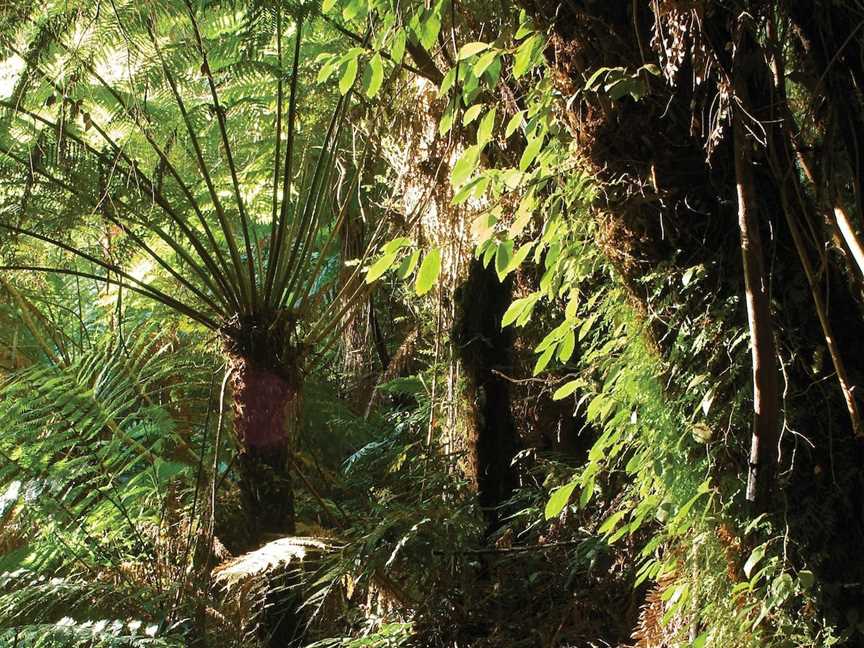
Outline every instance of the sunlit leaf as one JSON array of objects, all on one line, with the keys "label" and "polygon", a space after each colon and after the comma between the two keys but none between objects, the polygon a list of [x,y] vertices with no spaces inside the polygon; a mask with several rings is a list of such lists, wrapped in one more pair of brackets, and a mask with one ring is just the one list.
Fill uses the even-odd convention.
[{"label": "sunlit leaf", "polygon": [[544,135],[540,134],[529,140],[527,145],[524,150],[520,159],[519,166],[520,171],[526,171],[537,156],[543,146],[545,139]]},{"label": "sunlit leaf", "polygon": [[575,347],[575,335],[573,330],[568,330],[558,347],[558,360],[563,363],[566,363],[571,357]]},{"label": "sunlit leaf", "polygon": [[526,310],[531,310],[540,298],[539,292],[513,301],[507,309],[502,317],[502,328],[508,326],[519,319],[525,314]]},{"label": "sunlit leaf", "polygon": [[383,256],[370,266],[366,276],[366,283],[373,283],[391,268],[397,257],[399,251],[395,251]]},{"label": "sunlit leaf", "polygon": [[403,60],[407,42],[407,36],[404,29],[400,29],[396,34],[393,39],[390,52],[392,60],[398,65]]},{"label": "sunlit leaf", "polygon": [[465,149],[459,159],[454,166],[451,175],[451,182],[453,186],[458,187],[470,177],[477,167],[479,160],[480,149],[476,144]]},{"label": "sunlit leaf", "polygon": [[375,53],[369,62],[369,66],[370,76],[368,85],[366,89],[366,96],[372,98],[377,95],[381,87],[384,77],[383,62],[379,53]]},{"label": "sunlit leaf", "polygon": [[498,246],[495,254],[495,267],[499,280],[503,280],[506,276],[513,253],[513,243],[511,239],[498,244]]},{"label": "sunlit leaf", "polygon": [[491,138],[494,126],[496,114],[496,110],[494,107],[486,113],[478,126],[477,135],[477,142],[478,146],[483,147]]},{"label": "sunlit leaf", "polygon": [[339,90],[340,94],[345,95],[350,90],[354,83],[358,72],[358,58],[351,58],[347,63],[339,82]]},{"label": "sunlit leaf", "polygon": [[509,138],[521,125],[523,121],[523,111],[518,111],[514,116],[510,118],[505,128],[505,138]]},{"label": "sunlit leaf", "polygon": [[558,516],[567,504],[577,484],[575,480],[553,491],[544,509],[544,516],[547,521]]},{"label": "sunlit leaf", "polygon": [[578,388],[583,385],[583,381],[579,379],[575,380],[571,380],[560,387],[553,393],[552,399],[556,401],[561,400],[575,393]]},{"label": "sunlit leaf", "polygon": [[765,545],[760,545],[753,550],[745,563],[743,568],[745,575],[749,578],[754,568],[762,559],[765,555]]},{"label": "sunlit leaf", "polygon": [[415,285],[416,295],[421,296],[427,293],[436,284],[441,268],[441,254],[439,248],[433,248],[425,257],[422,262],[419,269]]},{"label": "sunlit leaf", "polygon": [[513,75],[517,79],[525,74],[533,65],[536,52],[540,45],[541,41],[539,34],[535,34],[523,42],[518,48],[514,56],[513,71]]},{"label": "sunlit leaf", "polygon": [[490,43],[478,42],[471,42],[462,46],[459,50],[457,60],[464,60],[486,50],[490,47]]},{"label": "sunlit leaf", "polygon": [[478,117],[484,108],[484,104],[476,104],[467,109],[463,116],[463,125],[468,125]]},{"label": "sunlit leaf", "polygon": [[436,13],[432,13],[421,25],[419,34],[418,34],[420,42],[424,49],[429,50],[436,44],[441,27],[441,23],[440,19]]},{"label": "sunlit leaf", "polygon": [[499,52],[495,50],[485,52],[482,56],[480,56],[473,67],[473,72],[475,76],[480,77],[499,56]]},{"label": "sunlit leaf", "polygon": [[398,276],[402,279],[407,279],[412,274],[416,267],[420,256],[420,250],[414,250],[411,254],[404,259],[397,270]]},{"label": "sunlit leaf", "polygon": [[553,356],[554,352],[554,347],[549,347],[541,354],[534,366],[532,373],[533,376],[536,376],[542,372],[546,367]]}]

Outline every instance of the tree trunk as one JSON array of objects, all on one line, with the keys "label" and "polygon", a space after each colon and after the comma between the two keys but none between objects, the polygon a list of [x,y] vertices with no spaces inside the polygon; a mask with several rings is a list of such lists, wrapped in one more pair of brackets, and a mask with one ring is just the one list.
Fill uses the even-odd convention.
[{"label": "tree trunk", "polygon": [[753,194],[749,155],[745,154],[749,143],[744,139],[743,129],[737,117],[734,127],[736,151],[736,171],[738,178],[738,202],[740,241],[752,359],[753,393],[753,421],[746,497],[748,501],[763,499],[769,487],[777,453],[778,425],[778,389],[776,355],[771,327],[767,281],[764,271],[761,237],[753,213]]},{"label": "tree trunk", "polygon": [[[765,273],[761,237],[756,207],[752,166],[751,143],[745,132],[744,119],[751,119],[740,109],[733,114],[733,140],[741,255],[745,287],[745,298],[750,336],[753,385],[753,419],[746,499],[752,502],[759,500],[764,504],[770,489],[777,460],[777,449],[779,434],[779,401],[777,360],[770,315],[770,299],[768,293],[768,280]],[[750,33],[744,30],[737,48],[734,73],[735,94],[745,107],[750,105],[747,83],[748,68],[752,54]]]},{"label": "tree trunk", "polygon": [[491,529],[496,529],[500,519],[498,508],[511,494],[517,483],[512,463],[518,444],[511,408],[509,384],[496,370],[506,369],[509,364],[512,341],[509,329],[501,330],[501,319],[511,300],[512,278],[500,283],[493,268],[484,268],[480,261],[473,260],[465,283],[459,287],[456,298],[460,305],[453,335],[465,372],[471,415],[469,426],[470,473],[477,489],[479,501]]},{"label": "tree trunk", "polygon": [[295,529],[293,488],[289,469],[290,454],[293,450],[302,418],[302,403],[301,382],[297,372],[277,372],[247,358],[233,357],[231,361],[235,433],[237,440],[241,496],[255,538],[268,534],[291,535]]}]

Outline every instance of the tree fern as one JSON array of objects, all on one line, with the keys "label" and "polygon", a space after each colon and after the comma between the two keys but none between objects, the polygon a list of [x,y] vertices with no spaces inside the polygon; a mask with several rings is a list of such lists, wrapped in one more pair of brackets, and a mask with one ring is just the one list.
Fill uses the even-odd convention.
[{"label": "tree fern", "polygon": [[[311,101],[299,101],[312,71],[304,42],[318,48],[312,5],[260,1],[244,7],[178,0],[146,4],[125,0],[105,7],[76,2],[7,14],[0,35],[6,59],[23,65],[14,95],[0,102],[0,168],[11,180],[0,195],[0,229],[13,238],[30,240],[62,252],[43,262],[14,258],[2,266],[5,270],[47,272],[115,285],[160,303],[218,334],[231,364],[246,504],[256,524],[286,531],[293,527],[286,463],[298,427],[303,376],[321,356],[310,351],[331,346],[353,309],[369,290],[362,271],[369,247],[352,271],[342,276],[332,271],[338,233],[353,199],[368,146],[358,159],[346,160],[341,174],[340,147],[353,96],[350,86],[337,96],[321,93]],[[152,276],[139,276],[128,267],[145,262],[154,266]],[[266,510],[281,501],[289,502],[285,510]],[[384,229],[380,227],[371,235],[370,248]],[[269,406],[254,395],[268,392]],[[113,242],[109,253],[104,249],[106,236]]]},{"label": "tree fern", "polygon": [[196,419],[194,438],[184,438],[171,412],[187,398],[206,413],[214,403],[198,404],[207,391],[207,375],[177,352],[176,344],[143,328],[119,345],[113,336],[61,364],[38,363],[7,376],[0,387],[0,424],[6,433],[0,443],[0,486],[4,493],[0,524],[0,569],[6,570],[0,588],[0,630],[4,639],[17,640],[20,645],[183,645],[165,637],[182,635],[182,622],[188,622],[200,573],[192,569],[201,545],[207,542],[206,507],[198,502],[202,460],[210,464],[211,450],[201,441],[212,435],[206,420]]}]

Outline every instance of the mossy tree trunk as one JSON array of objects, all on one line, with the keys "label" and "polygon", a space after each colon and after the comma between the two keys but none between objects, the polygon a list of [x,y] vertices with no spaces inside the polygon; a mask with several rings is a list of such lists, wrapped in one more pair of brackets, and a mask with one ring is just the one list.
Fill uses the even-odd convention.
[{"label": "mossy tree trunk", "polygon": [[512,335],[509,329],[501,329],[501,319],[511,301],[512,277],[501,283],[492,267],[484,268],[480,261],[473,260],[466,280],[459,288],[457,294],[458,312],[453,335],[466,378],[466,393],[470,408],[469,431],[470,475],[476,485],[479,501],[491,529],[496,528],[501,518],[499,508],[510,496],[518,483],[512,462],[519,445],[511,408],[510,386],[505,377],[511,362]]},{"label": "mossy tree trunk", "polygon": [[[776,513],[782,505],[790,538],[818,554],[825,545],[839,548],[821,563],[821,578],[849,581],[861,575],[848,537],[862,538],[861,442],[856,435],[864,362],[857,350],[862,334],[858,253],[864,180],[864,106],[859,88],[864,80],[864,35],[858,3],[806,0],[772,3],[584,2],[521,1],[538,24],[552,28],[547,55],[560,93],[573,99],[564,114],[583,163],[606,189],[595,203],[603,249],[649,320],[659,353],[674,361],[677,374],[707,372],[721,387],[709,418],[720,428],[727,413],[736,417],[738,433],[724,439],[730,463],[718,462],[713,473],[737,487],[756,463],[765,468],[759,478],[770,487],[780,445],[783,476],[767,509]],[[760,291],[752,368],[707,346],[684,355],[674,347],[688,341],[673,324],[702,311],[727,332],[747,327],[748,292]],[[586,79],[602,67],[636,71],[646,64],[656,65],[663,77],[641,73],[645,92],[637,99],[583,91]],[[702,288],[683,290],[670,283],[662,299],[652,299],[645,278],[695,267],[706,270]],[[752,369],[765,403],[749,423],[764,431],[757,457],[749,460],[745,443],[753,439],[739,403],[751,404],[746,369]],[[762,269],[746,267],[754,258],[753,236],[761,237]],[[743,204],[747,239],[743,255],[736,208]],[[789,430],[805,430],[809,446],[802,452]],[[807,511],[831,511],[831,515],[815,527]],[[767,66],[774,57],[784,63],[775,81]],[[745,70],[740,68],[742,43],[751,50]],[[674,397],[683,387],[670,380],[667,389]],[[738,129],[737,146],[729,118],[734,114]],[[747,90],[734,83],[736,67]],[[777,369],[782,370],[782,392],[778,394]],[[739,197],[740,180],[752,185]],[[767,300],[765,281],[775,287]],[[781,418],[773,401],[781,398]],[[744,290],[746,273],[752,290]],[[833,246],[832,227],[839,229]]]}]

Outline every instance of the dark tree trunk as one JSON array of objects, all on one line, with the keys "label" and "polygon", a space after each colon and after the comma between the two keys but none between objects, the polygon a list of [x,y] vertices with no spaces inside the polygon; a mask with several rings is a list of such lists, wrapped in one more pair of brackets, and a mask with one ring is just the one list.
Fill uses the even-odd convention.
[{"label": "dark tree trunk", "polygon": [[280,373],[247,359],[234,357],[232,361],[232,385],[241,492],[244,508],[249,518],[253,537],[258,538],[266,534],[287,535],[294,533],[295,527],[293,488],[290,470],[290,460],[302,415],[302,397],[300,379]]},{"label": "dark tree trunk", "polygon": [[[838,218],[837,223],[857,273],[856,236],[860,236],[864,169],[864,110],[860,90],[864,75],[864,37],[857,3],[814,0],[787,0],[777,3],[580,2],[558,3],[545,0],[521,0],[536,22],[552,28],[547,57],[562,95],[575,98],[565,116],[579,147],[580,158],[606,188],[596,203],[602,246],[637,302],[650,301],[643,279],[655,271],[699,265],[707,269],[703,290],[681,291],[672,286],[652,306],[654,337],[662,354],[671,352],[678,332],[666,323],[677,321],[662,305],[674,302],[678,312],[700,312],[710,295],[712,313],[730,331],[746,325],[742,271],[752,279],[752,289],[762,291],[766,277],[775,285],[777,346],[790,361],[783,364],[783,420],[773,420],[775,409],[757,422],[770,455],[776,450],[776,430],[788,422],[793,429],[805,430],[813,448],[784,453],[783,497],[774,498],[772,505],[787,504],[789,536],[820,565],[820,579],[861,580],[856,555],[862,536],[860,444],[854,436],[864,373],[860,352],[861,304],[819,219],[819,197]],[[779,77],[777,88],[796,87],[795,113],[815,122],[802,121],[804,136],[795,143],[809,163],[806,175],[814,186],[798,186],[800,170],[777,134],[793,122],[764,65],[770,58],[764,42],[774,40],[777,53],[795,68]],[[669,74],[666,79],[644,75],[646,93],[638,100],[584,91],[585,80],[602,67],[636,70],[650,62]],[[746,384],[745,373],[710,349],[688,357],[675,357],[676,371],[707,371],[718,379],[731,367],[736,373],[724,389],[734,398]],[[765,295],[761,295],[760,333],[754,337],[754,369],[772,401],[776,395],[776,377]],[[752,21],[752,59],[746,81],[749,98],[732,89],[733,63],[742,21]],[[735,209],[740,203],[758,213],[742,213],[747,239],[760,234],[765,258],[761,273],[743,266]],[[717,464],[716,472],[739,478],[745,471],[744,425],[733,464]],[[728,115],[739,116],[739,145],[734,147]],[[753,184],[738,201],[735,153],[740,179]],[[814,525],[807,511],[830,511],[823,524]],[[712,103],[725,96],[730,99],[725,114],[720,116]],[[757,136],[741,145],[742,125]],[[793,449],[790,433],[782,436],[783,449]],[[832,546],[831,556],[819,561],[824,546]],[[827,345],[834,368],[820,354]],[[759,463],[774,463],[759,450]],[[848,609],[861,607],[857,598]],[[809,254],[814,260],[808,277]],[[841,387],[828,387],[827,378]]]},{"label": "dark tree trunk", "polygon": [[500,520],[499,506],[511,495],[517,483],[516,474],[512,464],[518,444],[511,408],[509,383],[498,371],[506,374],[511,362],[512,336],[509,329],[501,329],[501,318],[511,301],[512,279],[500,282],[493,268],[484,268],[481,262],[473,260],[466,280],[457,290],[458,313],[453,336],[466,377],[466,393],[470,406],[469,436],[471,476],[476,485],[480,505],[483,509],[491,530],[496,528]]}]

